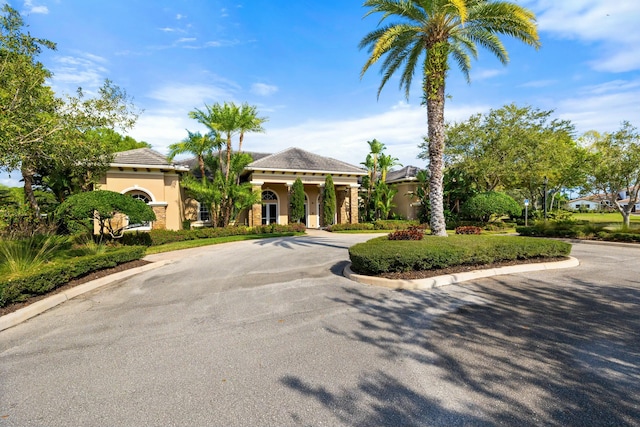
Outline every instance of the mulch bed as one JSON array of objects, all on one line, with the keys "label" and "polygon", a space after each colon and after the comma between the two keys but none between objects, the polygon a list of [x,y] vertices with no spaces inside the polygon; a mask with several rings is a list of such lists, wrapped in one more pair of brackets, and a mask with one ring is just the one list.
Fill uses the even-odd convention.
[{"label": "mulch bed", "polygon": [[54,289],[49,293],[28,298],[27,300],[18,303],[14,303],[4,307],[0,307],[0,316],[8,314],[49,296],[71,288],[81,284],[113,274],[133,268],[143,266],[150,263],[149,261],[140,260],[136,260],[121,264],[114,267],[95,271],[83,276],[77,278],[60,287]]}]

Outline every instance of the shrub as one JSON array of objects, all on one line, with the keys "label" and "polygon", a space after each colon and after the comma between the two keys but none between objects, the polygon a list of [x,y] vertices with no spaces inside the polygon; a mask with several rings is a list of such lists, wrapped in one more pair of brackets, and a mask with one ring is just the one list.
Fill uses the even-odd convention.
[{"label": "shrub", "polygon": [[420,223],[418,221],[406,220],[378,220],[373,223],[375,229],[384,230],[401,230],[408,229],[412,227],[420,226]]},{"label": "shrub", "polygon": [[389,234],[388,237],[389,240],[422,240],[424,237],[424,228],[418,226],[414,226],[404,230],[398,230]]},{"label": "shrub", "polygon": [[69,244],[69,239],[63,236],[49,235],[35,235],[24,239],[14,240],[4,240],[0,241],[0,263],[8,273],[16,273],[32,271],[38,268],[52,259],[56,252],[60,249]]},{"label": "shrub", "polygon": [[560,241],[510,236],[479,236],[453,235],[446,238],[434,236],[426,236],[422,241],[391,241],[386,237],[377,238],[352,246],[349,251],[353,271],[362,274],[374,275],[391,272],[400,272],[416,270],[430,270],[462,265],[477,265],[503,261],[566,256],[570,253],[571,245]]},{"label": "shrub", "polygon": [[373,223],[356,223],[354,224],[335,224],[330,226],[325,229],[331,232],[337,231],[354,230],[374,230],[374,226]]},{"label": "shrub", "polygon": [[105,268],[113,267],[119,264],[142,258],[145,252],[145,247],[122,247],[99,254],[70,259],[45,265],[40,268],[35,272],[0,278],[0,306],[5,306],[11,303],[26,300],[29,296],[44,294],[66,283],[70,280],[84,275],[90,272]]},{"label": "shrub", "polygon": [[460,226],[455,228],[455,234],[473,234],[477,235],[481,234],[482,230],[480,227],[474,226]]},{"label": "shrub", "polygon": [[513,217],[517,217],[521,215],[522,209],[518,203],[511,197],[506,194],[497,192],[484,192],[474,196],[464,203],[461,210],[464,215],[469,218],[479,220],[483,222],[487,222],[493,217],[500,217],[506,215]]}]

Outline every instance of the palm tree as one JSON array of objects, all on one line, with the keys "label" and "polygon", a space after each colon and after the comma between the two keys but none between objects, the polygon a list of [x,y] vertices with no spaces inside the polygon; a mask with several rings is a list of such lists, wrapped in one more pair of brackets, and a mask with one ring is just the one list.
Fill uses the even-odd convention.
[{"label": "palm tree", "polygon": [[238,151],[242,152],[242,146],[245,132],[253,132],[264,133],[265,131],[262,125],[269,119],[265,117],[258,117],[257,106],[251,106],[247,103],[243,103],[240,109],[239,116],[239,144]]},{"label": "palm tree", "polygon": [[197,158],[201,174],[201,178],[203,181],[206,179],[204,158],[206,154],[210,154],[215,149],[221,149],[221,141],[218,133],[214,131],[209,132],[203,135],[199,131],[193,132],[187,130],[188,136],[180,142],[169,145],[169,153],[168,157],[170,161],[176,156],[180,154],[189,153],[195,155]]},{"label": "palm tree", "polygon": [[392,168],[396,166],[402,166],[398,158],[392,157],[391,155],[381,154],[378,160],[380,171],[380,182],[386,182],[387,172]]},{"label": "palm tree", "polygon": [[222,133],[226,138],[226,166],[225,179],[228,180],[230,172],[230,168],[232,148],[232,136],[239,132],[241,128],[240,113],[240,108],[234,102],[226,103],[221,104],[217,103],[210,106],[205,104],[206,112],[199,109],[189,112],[189,117],[196,120],[213,131]]},{"label": "palm tree", "polygon": [[433,235],[446,236],[443,202],[443,157],[445,134],[444,110],[445,98],[445,82],[449,65],[449,56],[455,61],[468,80],[471,66],[470,56],[477,59],[477,44],[487,49],[506,65],[509,55],[497,35],[508,35],[537,48],[540,44],[535,21],[535,15],[529,10],[509,1],[495,0],[366,0],[363,6],[371,8],[366,12],[365,17],[375,13],[382,13],[380,23],[391,17],[399,18],[399,22],[387,25],[370,32],[361,41],[358,47],[368,49],[370,55],[361,72],[361,76],[383,57],[382,68],[383,77],[378,90],[378,97],[386,82],[402,67],[399,87],[404,87],[407,98],[416,68],[420,65],[423,75],[423,98],[427,108],[429,153],[431,228]]}]

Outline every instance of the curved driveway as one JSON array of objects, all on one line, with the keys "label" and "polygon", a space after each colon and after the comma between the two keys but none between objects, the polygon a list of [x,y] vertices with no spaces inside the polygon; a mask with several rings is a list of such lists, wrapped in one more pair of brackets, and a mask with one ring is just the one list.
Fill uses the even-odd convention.
[{"label": "curved driveway", "polygon": [[426,291],[400,292],[357,284],[341,277],[349,246],[372,235],[314,233],[309,236],[241,242],[188,250],[154,257],[181,256],[173,263],[85,294],[0,334],[0,425],[221,425],[351,425],[355,426],[412,425],[636,425],[640,424],[640,248],[575,244],[572,254],[582,261],[578,268],[495,277]]}]

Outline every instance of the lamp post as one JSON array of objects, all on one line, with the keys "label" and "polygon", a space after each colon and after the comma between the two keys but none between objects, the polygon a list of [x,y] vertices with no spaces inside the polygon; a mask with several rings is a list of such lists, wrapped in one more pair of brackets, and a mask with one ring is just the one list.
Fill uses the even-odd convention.
[{"label": "lamp post", "polygon": [[547,190],[548,180],[547,176],[544,176],[543,185],[543,205],[544,219],[546,222],[547,218]]},{"label": "lamp post", "polygon": [[529,199],[525,199],[524,201],[525,211],[525,227],[529,226],[528,225],[528,213]]}]

